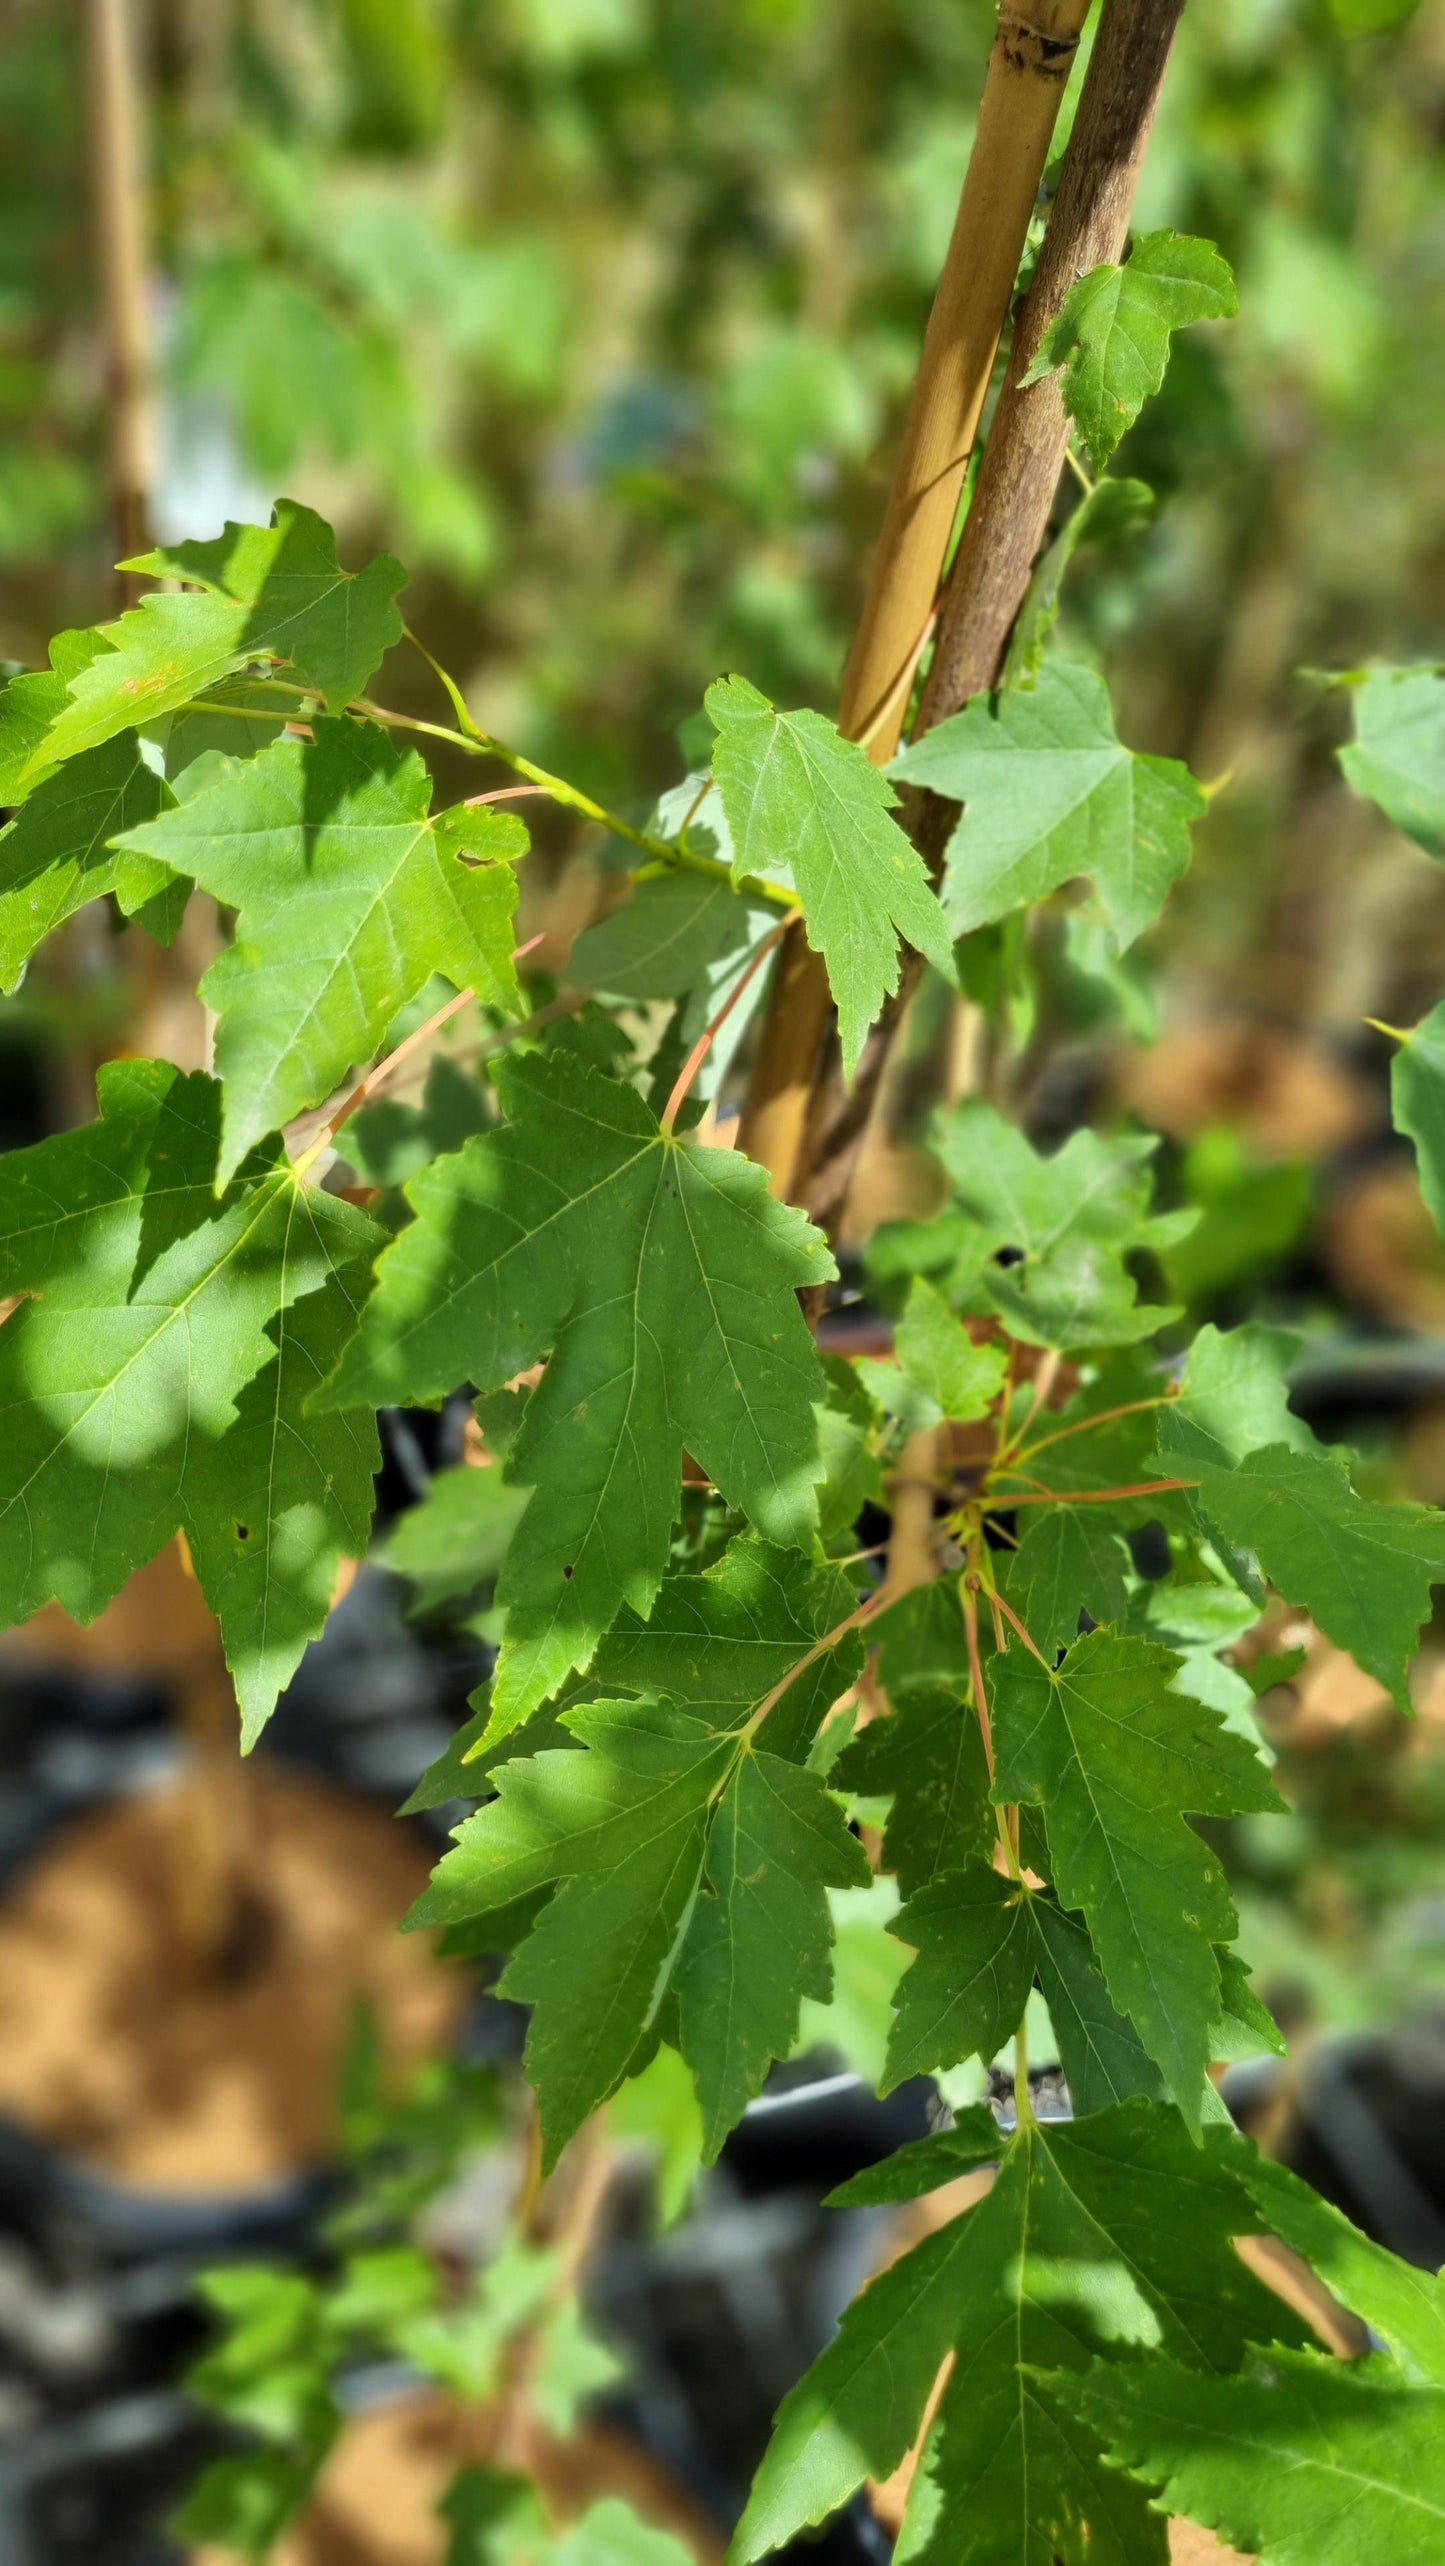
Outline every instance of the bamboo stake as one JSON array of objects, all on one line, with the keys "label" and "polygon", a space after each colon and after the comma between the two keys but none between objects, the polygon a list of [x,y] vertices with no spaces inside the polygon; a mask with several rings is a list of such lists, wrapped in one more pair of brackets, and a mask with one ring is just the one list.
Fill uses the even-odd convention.
[{"label": "bamboo stake", "polygon": [[954,229],[928,327],[868,592],[842,686],[839,726],[851,737],[866,738],[873,763],[885,765],[896,749],[908,707],[908,674],[935,600],[966,471],[1058,112],[1090,0],[1032,0],[1030,7],[1003,6]]},{"label": "bamboo stake", "polygon": [[[907,709],[911,663],[931,614],[965,473],[1062,96],[1089,0],[1008,0],[1002,8],[955,226],[930,321],[860,627],[844,677],[839,724],[849,736],[865,738],[874,763],[885,764],[894,752]],[[803,1142],[809,1095],[832,1014],[822,960],[798,939],[780,958],[739,1136],[742,1148],[770,1169],[775,1194],[790,1194]]]},{"label": "bamboo stake", "polygon": [[[101,286],[101,321],[106,370],[112,519],[118,560],[145,550],[147,503],[152,457],[152,361],[146,289],[139,92],[129,0],[87,0],[87,15],[93,203]],[[135,574],[119,574],[124,604],[134,603],[139,584]]]},{"label": "bamboo stake", "polygon": [[932,662],[918,725],[926,730],[978,692],[998,684],[1009,640],[1046,533],[1070,434],[1057,374],[1025,389],[1022,378],[1071,285],[1101,262],[1117,262],[1125,245],[1133,198],[1184,0],[1111,0],[1101,21],[1053,211],[1029,292],[1022,309],[975,496],[944,597]]},{"label": "bamboo stake", "polygon": [[[1126,239],[1132,200],[1184,0],[1107,0],[1084,83],[1057,194],[1035,274],[1017,324],[1010,364],[941,609],[934,656],[915,729],[921,732],[957,709],[968,695],[997,684],[1007,645],[1047,529],[1067,448],[1068,426],[1056,377],[1024,390],[1020,379],[1070,285],[1099,262],[1118,259]],[[907,955],[898,989],[869,1036],[850,1090],[835,1056],[822,1069],[807,1109],[804,1142],[794,1170],[794,1192],[821,1226],[833,1231],[842,1218],[856,1157],[898,1025],[921,975],[922,963]],[[952,806],[921,794],[914,799],[910,834],[936,866],[952,826]]]}]

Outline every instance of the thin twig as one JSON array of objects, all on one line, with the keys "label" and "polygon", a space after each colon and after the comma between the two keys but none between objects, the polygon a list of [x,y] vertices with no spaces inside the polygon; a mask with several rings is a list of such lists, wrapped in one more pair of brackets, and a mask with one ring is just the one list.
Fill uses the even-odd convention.
[{"label": "thin twig", "polygon": [[1059,1428],[1031,1444],[1024,1444],[1014,1449],[1013,1462],[1020,1463],[1061,1441],[1132,1414],[1145,1412],[1171,1403],[1173,1393],[1165,1392],[1156,1396],[1125,1403],[1087,1416]]},{"label": "thin twig", "polygon": [[992,1604],[1008,1621],[1029,1650],[1049,1674],[1054,1670],[1022,1620],[995,1585],[990,1581],[987,1590]]},{"label": "thin twig", "polygon": [[677,1114],[717,1034],[764,962],[793,924],[796,912],[783,920],[765,937],[726,999],[699,1037],[678,1075],[667,1101],[661,1120],[661,1129],[668,1134],[672,1132]]},{"label": "thin twig", "polygon": [[1112,1502],[1196,1488],[1199,1482],[1180,1478],[1170,1478],[1106,1489],[1058,1492],[1047,1490],[1016,1495],[1002,1494],[985,1496],[983,1503],[990,1510],[1012,1510],[1018,1507],[1040,1503],[1068,1505],[1093,1502]]}]

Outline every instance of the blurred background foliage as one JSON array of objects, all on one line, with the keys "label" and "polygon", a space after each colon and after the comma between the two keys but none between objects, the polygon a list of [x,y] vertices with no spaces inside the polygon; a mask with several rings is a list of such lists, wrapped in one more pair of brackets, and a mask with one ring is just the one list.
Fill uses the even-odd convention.
[{"label": "blurred background foliage", "polygon": [[[159,537],[202,534],[287,490],[336,518],[353,558],[380,541],[412,569],[408,610],[490,729],[639,814],[679,774],[705,682],[734,665],[783,702],[833,703],[919,342],[954,210],[994,20],[992,0],[157,0],[145,14],[149,228],[159,372],[151,514]],[[889,1106],[905,1141],[934,1095],[984,1077],[1045,1137],[1124,1112],[1165,1133],[1167,1186],[1204,1213],[1166,1278],[1197,1320],[1263,1307],[1312,1331],[1311,1417],[1368,1445],[1380,1485],[1445,1500],[1445,1263],[1387,1119],[1385,1046],[1363,1020],[1411,1024],[1445,987],[1445,904],[1429,864],[1338,776],[1348,701],[1327,674],[1438,654],[1445,557],[1445,17],[1443,0],[1197,0],[1187,11],[1136,218],[1216,238],[1239,272],[1240,320],[1189,334],[1118,462],[1157,494],[1149,521],[1111,547],[1082,548],[1066,594],[1062,641],[1107,667],[1125,739],[1188,760],[1213,791],[1196,861],[1140,969],[1119,966],[1082,910],[973,941],[963,1030],[936,982],[919,1000]],[[40,0],[8,0],[0,72],[0,651],[34,663],[51,633],[114,604],[80,13]],[[1239,1832],[1231,1851],[1257,1953],[1292,1975],[1304,2018],[1375,2021],[1445,1982],[1445,1922],[1429,1889],[1445,1828],[1445,1660],[1426,1651],[1419,1730],[1358,1691],[1315,1641],[1302,1678],[1266,1697],[1297,1797],[1290,1835]],[[598,847],[540,820],[549,853],[581,855],[557,894],[555,961],[598,902]],[[78,987],[42,985],[9,1004],[13,1033],[63,1035]],[[99,1005],[93,971],[81,994],[102,1041],[126,1039],[125,995]],[[391,701],[423,701],[419,662],[386,674]],[[896,1167],[873,1208],[899,1208]]]}]

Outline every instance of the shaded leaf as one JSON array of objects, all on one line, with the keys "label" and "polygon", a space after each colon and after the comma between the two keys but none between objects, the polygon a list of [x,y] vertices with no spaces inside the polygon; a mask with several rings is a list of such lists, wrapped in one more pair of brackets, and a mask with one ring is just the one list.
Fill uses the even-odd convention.
[{"label": "shaded leaf", "polygon": [[1202,2523],[1267,2566],[1435,2566],[1445,2549],[1445,2395],[1414,2388],[1385,2360],[1348,2365],[1297,2351],[1255,2360],[1241,2378],[1205,2378],[1159,2357],[1127,2371],[1114,2367],[1067,2384],[1068,2412],[1101,2439],[1132,2476],[1161,2491],[1169,2509]]},{"label": "shaded leaf", "polygon": [[249,760],[208,755],[184,771],[177,806],[127,835],[124,847],[192,878],[238,912],[237,940],[207,972],[201,992],[217,1014],[216,1063],[227,1093],[222,1174],[229,1174],[256,1138],[326,1098],[356,1063],[370,1059],[396,1015],[438,972],[506,1012],[522,1009],[511,957],[516,890],[513,860],[527,849],[526,830],[512,813],[461,808],[429,818],[431,780],[417,752],[398,749],[373,725],[317,718],[314,740],[282,739]]},{"label": "shaded leaf", "polygon": [[794,1296],[796,1287],[832,1274],[832,1261],[816,1231],[767,1192],[766,1173],[739,1155],[665,1134],[637,1093],[555,1053],[504,1061],[497,1079],[508,1122],[421,1173],[406,1190],[417,1217],[385,1253],[359,1337],[324,1397],[329,1404],[433,1401],[467,1380],[483,1391],[499,1389],[543,1354],[552,1356],[505,1466],[510,1480],[536,1489],[498,1590],[508,1626],[494,1691],[499,1725],[512,1726],[590,1655],[623,1603],[646,1615],[665,1570],[686,1445],[733,1504],[773,1541],[808,1546],[816,1519],[818,1358]]},{"label": "shaded leaf", "polygon": [[9,993],[19,985],[29,956],[42,939],[89,900],[113,891],[123,911],[131,915],[164,892],[173,878],[164,865],[144,856],[114,853],[113,843],[123,832],[163,810],[173,799],[167,786],[148,761],[136,733],[126,732],[41,781],[0,836],[0,988]]},{"label": "shaded leaf", "polygon": [[1232,1939],[1237,1923],[1217,1857],[1186,1824],[1184,1811],[1216,1815],[1281,1806],[1255,1754],[1208,1709],[1169,1689],[1180,1661],[1157,1643],[1099,1632],[1076,1641],[1057,1670],[1048,1671],[1018,1649],[993,1663],[996,1800],[1029,1802],[1044,1809],[1055,1888],[1064,1907],[1083,1911],[1113,2004],[1131,2020],[1180,2108],[1196,2126],[1212,2025],[1220,2012],[1220,1980],[1214,1944]]},{"label": "shaded leaf", "polygon": [[290,667],[303,685],[316,688],[335,711],[359,694],[388,648],[402,637],[401,618],[392,600],[405,575],[390,555],[379,555],[358,575],[340,570],[332,531],[313,511],[281,499],[268,529],[228,523],[221,537],[148,554],[129,566],[156,576],[198,583],[183,591],[155,591],[100,633],[106,644],[70,681],[68,695],[30,755],[31,775],[182,705],[251,660],[272,660]]},{"label": "shaded leaf", "polygon": [[0,1332],[0,1406],[7,1452],[7,1491],[0,1505],[0,1616],[22,1621],[53,1596],[78,1620],[91,1621],[132,1572],[183,1527],[208,1599],[217,1613],[251,1737],[325,1614],[339,1556],[363,1545],[377,1448],[370,1420],[311,1421],[305,1401],[344,1343],[377,1233],[360,1212],[331,1196],[299,1188],[280,1151],[258,1152],[218,1200],[214,1191],[220,1096],[214,1081],[151,1062],[123,1062],[99,1071],[100,1120],[0,1160],[0,1291],[27,1295]]}]

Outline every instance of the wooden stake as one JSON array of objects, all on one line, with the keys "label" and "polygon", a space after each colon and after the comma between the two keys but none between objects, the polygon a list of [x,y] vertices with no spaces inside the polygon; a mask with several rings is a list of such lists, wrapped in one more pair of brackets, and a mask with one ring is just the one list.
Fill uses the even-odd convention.
[{"label": "wooden stake", "polygon": [[[1081,94],[1057,194],[1035,273],[1017,325],[1010,365],[941,609],[934,655],[915,731],[921,732],[957,709],[971,694],[995,685],[1051,514],[1068,443],[1068,428],[1056,377],[1024,390],[1020,380],[1071,283],[1103,260],[1117,260],[1125,243],[1133,196],[1184,0],[1107,0]],[[816,1222],[833,1232],[842,1218],[856,1157],[896,1031],[921,975],[921,961],[906,955],[899,990],[870,1032],[851,1088],[845,1086],[836,1055],[825,1065],[805,1109],[806,1136],[793,1171],[794,1192]],[[953,806],[923,794],[913,797],[909,832],[936,868],[953,824]]]},{"label": "wooden stake", "polygon": [[[108,435],[113,531],[119,560],[146,549],[147,503],[152,457],[151,424],[152,365],[144,254],[144,208],[138,81],[129,0],[87,0],[93,210],[97,236],[108,409]],[[140,587],[134,574],[120,574],[123,603],[133,603]]]},{"label": "wooden stake", "polygon": [[[1002,8],[959,210],[929,326],[859,631],[844,677],[840,725],[850,737],[866,737],[873,762],[884,765],[894,752],[907,709],[910,663],[932,610],[962,484],[1087,0],[1008,0]],[[822,959],[796,938],[780,958],[739,1133],[740,1146],[770,1169],[774,1193],[790,1195],[802,1159],[808,1103],[833,1012]]]},{"label": "wooden stake", "polygon": [[943,604],[918,726],[923,731],[999,681],[1007,646],[1047,530],[1068,443],[1069,427],[1056,374],[1025,389],[1022,378],[1071,285],[1097,265],[1118,260],[1125,246],[1133,197],[1184,0],[1108,0],[1089,65],[1050,223],[1015,335],[1009,368]]},{"label": "wooden stake", "polygon": [[851,737],[866,738],[873,762],[886,765],[897,747],[908,708],[908,676],[933,608],[967,467],[1064,90],[1090,0],[1033,0],[1030,6],[1001,8],[974,142],[946,261],[928,326],[865,606],[842,686],[839,726]]}]

